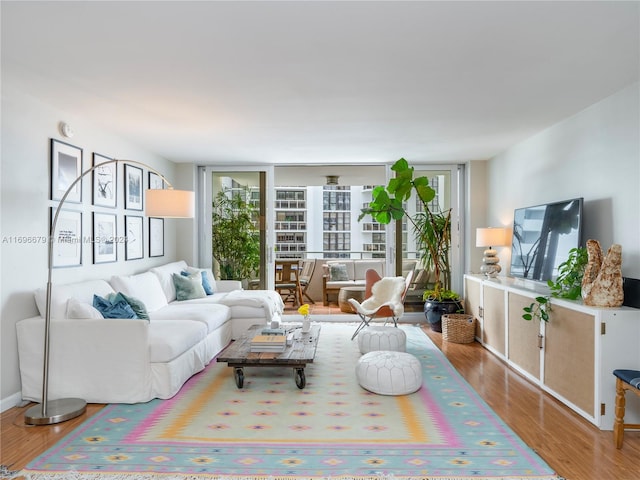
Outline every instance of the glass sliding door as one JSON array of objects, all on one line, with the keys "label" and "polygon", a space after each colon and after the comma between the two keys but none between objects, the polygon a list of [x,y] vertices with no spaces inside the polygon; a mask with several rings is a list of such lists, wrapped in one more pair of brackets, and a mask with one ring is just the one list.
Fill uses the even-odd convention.
[{"label": "glass sliding door", "polygon": [[273,225],[273,219],[268,219],[268,184],[270,176],[270,168],[240,168],[226,169],[222,167],[202,167],[199,169],[200,199],[201,207],[199,245],[200,264],[212,267],[216,279],[232,279],[242,281],[244,289],[267,289],[273,280],[269,274],[269,238],[270,232],[269,225]]},{"label": "glass sliding door", "polygon": [[[431,187],[436,191],[436,195],[429,206],[432,212],[443,212],[451,208],[451,248],[449,254],[449,263],[451,274],[451,289],[462,294],[462,267],[463,263],[460,226],[464,224],[462,220],[463,211],[462,207],[463,203],[461,196],[463,192],[462,183],[464,179],[464,167],[460,165],[443,166],[417,165],[414,172],[414,177],[425,176],[429,178]],[[408,270],[414,270],[414,283],[407,296],[407,303],[418,305],[422,303],[422,293],[432,285],[433,279],[429,272],[424,269],[420,260],[421,254],[417,247],[412,224],[405,219],[396,223],[394,235],[395,239],[395,261],[396,275],[406,275]],[[421,203],[416,197],[414,192],[404,208],[413,216],[423,208]]]}]

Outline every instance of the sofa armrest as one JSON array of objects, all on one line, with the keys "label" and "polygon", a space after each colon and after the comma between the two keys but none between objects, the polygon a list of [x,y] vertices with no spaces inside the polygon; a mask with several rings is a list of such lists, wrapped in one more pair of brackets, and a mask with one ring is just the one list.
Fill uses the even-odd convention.
[{"label": "sofa armrest", "polygon": [[242,290],[242,282],[237,280],[215,280],[215,292],[230,292],[236,290]]},{"label": "sofa armrest", "polygon": [[[140,380],[150,379],[149,322],[141,320],[117,319],[85,320],[57,319],[51,321],[50,336],[49,388],[49,398],[78,397],[92,403],[131,402],[148,400],[151,385]],[[44,318],[34,317],[16,323],[23,399],[40,402],[42,393],[43,350],[44,340]]]}]

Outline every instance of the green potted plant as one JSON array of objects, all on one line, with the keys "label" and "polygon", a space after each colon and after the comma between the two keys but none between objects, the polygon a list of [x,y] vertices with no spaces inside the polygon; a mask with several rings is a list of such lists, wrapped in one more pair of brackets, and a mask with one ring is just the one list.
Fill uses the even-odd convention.
[{"label": "green potted plant", "polygon": [[587,248],[582,247],[570,249],[566,261],[560,264],[558,268],[558,275],[555,280],[548,280],[547,283],[551,292],[551,296],[539,296],[535,298],[535,301],[528,306],[523,308],[523,319],[528,320],[537,319],[548,323],[552,309],[550,298],[553,297],[574,300],[581,298],[581,293],[582,281],[588,260]]},{"label": "green potted plant", "polygon": [[[429,184],[427,176],[414,177],[414,167],[410,167],[405,159],[401,158],[391,167],[396,176],[389,181],[388,185],[375,187],[372,193],[372,200],[368,207],[362,209],[359,220],[369,215],[379,223],[387,224],[394,220],[402,220],[405,216],[412,225],[421,262],[426,270],[433,272],[434,283],[433,288],[424,292],[425,308],[425,315],[432,328],[437,331],[441,330],[440,324],[441,314],[463,311],[459,295],[451,290],[451,272],[449,258],[451,243],[451,210],[435,211],[430,208],[430,203],[437,193]],[[410,197],[414,191],[423,207],[422,211],[412,216],[405,209],[403,205]]]},{"label": "green potted plant", "polygon": [[259,269],[260,261],[260,249],[259,232],[254,222],[256,210],[245,198],[240,192],[220,191],[213,200],[212,219],[212,254],[216,267],[216,277],[223,280],[237,280],[246,281],[255,277]]}]

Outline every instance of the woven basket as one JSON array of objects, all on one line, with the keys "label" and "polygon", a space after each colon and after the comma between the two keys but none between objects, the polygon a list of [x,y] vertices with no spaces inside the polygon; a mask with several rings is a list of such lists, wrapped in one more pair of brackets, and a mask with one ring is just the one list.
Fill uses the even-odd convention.
[{"label": "woven basket", "polygon": [[475,341],[475,319],[473,315],[467,314],[444,314],[442,317],[442,326],[443,340],[454,343],[471,343]]}]

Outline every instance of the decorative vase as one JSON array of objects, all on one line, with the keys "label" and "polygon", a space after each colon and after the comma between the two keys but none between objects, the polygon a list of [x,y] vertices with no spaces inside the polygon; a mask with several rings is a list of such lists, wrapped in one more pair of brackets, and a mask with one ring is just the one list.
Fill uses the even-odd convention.
[{"label": "decorative vase", "polygon": [[307,314],[306,316],[304,316],[302,324],[302,331],[303,333],[307,333],[310,331],[311,321],[310,323],[310,318]]},{"label": "decorative vase", "polygon": [[443,314],[448,314],[459,313],[464,311],[462,304],[459,300],[446,300],[440,301],[428,299],[424,304],[424,313],[432,331],[438,332],[442,332],[441,318]]},{"label": "decorative vase", "polygon": [[601,307],[620,307],[624,302],[624,296],[623,279],[621,270],[622,258],[622,247],[618,244],[613,244],[604,256],[600,244],[597,240],[589,239],[587,243],[588,261],[583,277],[581,294],[585,305]]}]

